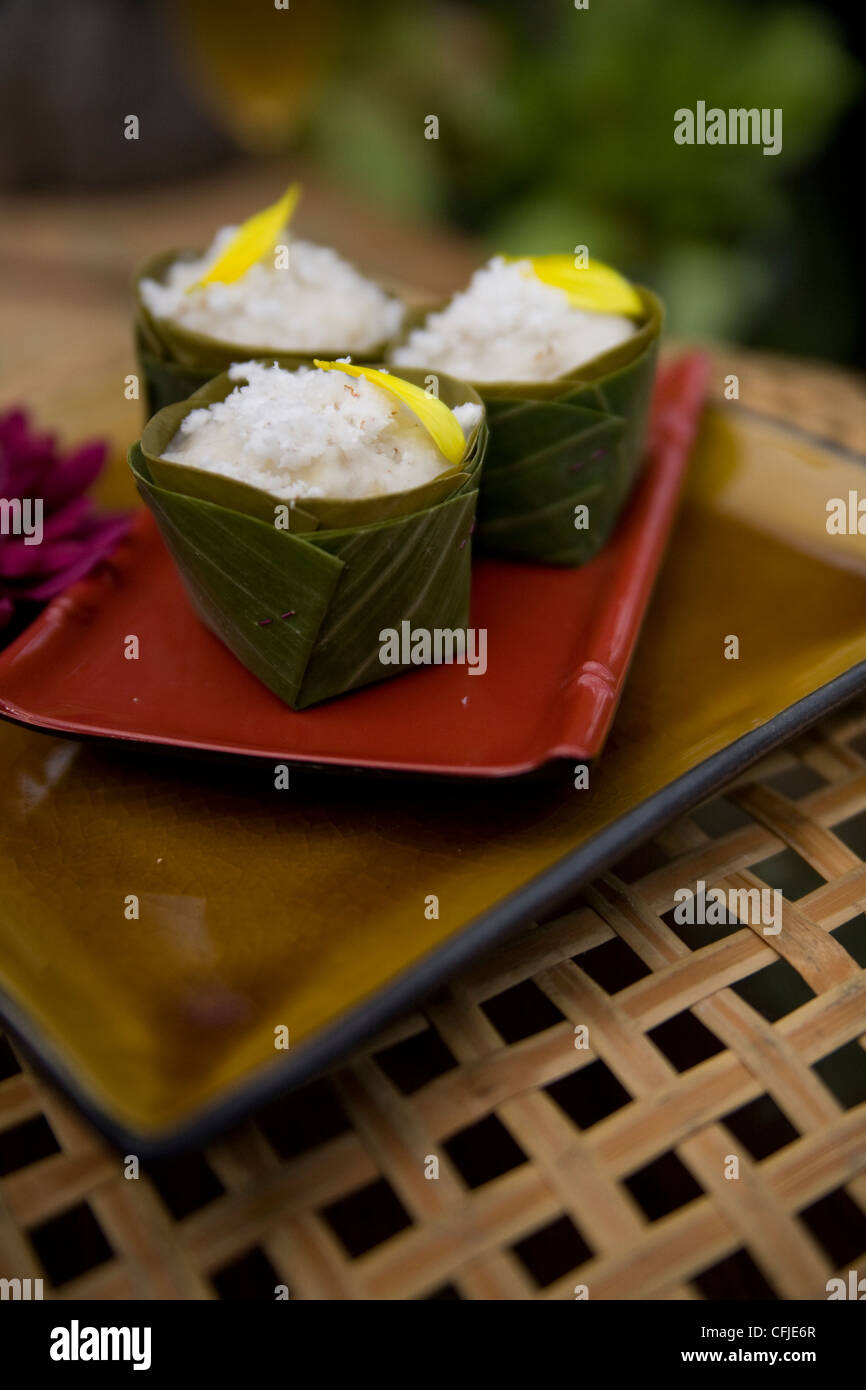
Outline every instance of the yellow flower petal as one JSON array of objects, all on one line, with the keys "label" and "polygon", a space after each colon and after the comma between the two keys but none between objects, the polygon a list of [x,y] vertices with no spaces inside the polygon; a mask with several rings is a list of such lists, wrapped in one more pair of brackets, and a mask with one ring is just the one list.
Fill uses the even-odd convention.
[{"label": "yellow flower petal", "polygon": [[280,233],[289,222],[299,199],[301,190],[299,183],[293,183],[279,201],[254,215],[243,223],[210,268],[188,291],[202,287],[213,282],[230,283],[237,281],[258,261],[273,248]]},{"label": "yellow flower petal", "polygon": [[617,314],[629,317],[642,318],[645,312],[639,296],[628,280],[614,269],[598,261],[590,260],[585,268],[576,267],[572,255],[547,255],[536,257],[507,257],[511,261],[529,259],[537,278],[568,293],[571,304],[589,312]]},{"label": "yellow flower petal", "polygon": [[324,370],[336,370],[354,377],[363,377],[394,395],[413,412],[431,436],[435,444],[453,467],[457,467],[461,462],[466,451],[466,439],[459,423],[450,408],[435,396],[429,394],[422,388],[397,376],[368,367],[340,362],[327,362],[314,359],[314,366]]}]

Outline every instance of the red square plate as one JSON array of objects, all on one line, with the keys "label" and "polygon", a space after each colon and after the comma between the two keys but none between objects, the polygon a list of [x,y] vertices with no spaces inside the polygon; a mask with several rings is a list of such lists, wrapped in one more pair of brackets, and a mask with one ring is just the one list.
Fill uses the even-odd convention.
[{"label": "red square plate", "polygon": [[[686,356],[661,371],[656,387],[647,467],[613,538],[597,559],[579,570],[480,559],[474,567],[471,625],[488,630],[487,672],[475,677],[463,666],[443,666],[412,672],[302,712],[292,712],[238,662],[195,616],[150,514],[144,511],[111,560],[54,602],[0,657],[0,716],[48,731],[303,763],[483,777],[523,774],[561,756],[585,761],[599,752],[610,727],[674,515],[704,395],[707,364],[698,356]],[[139,636],[139,660],[125,660],[124,643],[129,633]]]}]

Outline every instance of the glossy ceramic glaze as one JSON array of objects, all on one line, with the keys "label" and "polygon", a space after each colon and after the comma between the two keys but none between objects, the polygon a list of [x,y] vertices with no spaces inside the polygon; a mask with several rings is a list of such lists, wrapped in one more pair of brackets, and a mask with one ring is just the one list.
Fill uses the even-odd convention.
[{"label": "glossy ceramic glaze", "polygon": [[[334,1048],[354,1038],[408,971],[402,1002],[470,950],[479,950],[519,918],[522,899],[509,906],[502,901],[535,880],[540,904],[579,875],[576,867],[552,867],[584,845],[581,874],[599,867],[603,837],[641,806],[655,806],[657,819],[682,807],[664,790],[695,769],[709,768],[702,794],[722,775],[716,754],[738,741],[755,756],[754,733],[779,727],[780,712],[840,677],[852,689],[865,670],[843,676],[866,657],[866,537],[826,535],[825,501],[864,484],[863,468],[731,406],[706,416],[685,498],[640,639],[617,719],[587,791],[575,791],[570,761],[538,779],[490,782],[322,776],[293,770],[289,790],[276,791],[269,763],[196,762],[117,742],[83,744],[8,725],[0,728],[0,982],[6,1014],[102,1122],[154,1144],[206,1117],[217,1124],[323,1058],[322,1039]],[[291,1051],[274,1052],[274,1029],[290,1029]],[[739,660],[725,659],[726,638],[739,637]],[[438,896],[439,919],[425,915],[425,899]],[[124,915],[129,894],[138,897],[139,918]],[[80,615],[84,636],[93,615]],[[195,708],[177,714],[194,723]],[[45,629],[46,651],[57,638]]]}]

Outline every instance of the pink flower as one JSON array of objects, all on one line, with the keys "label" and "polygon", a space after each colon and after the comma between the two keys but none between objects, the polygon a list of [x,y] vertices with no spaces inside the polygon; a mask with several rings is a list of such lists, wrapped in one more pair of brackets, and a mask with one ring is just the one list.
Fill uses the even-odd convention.
[{"label": "pink flower", "polygon": [[58,594],[86,574],[110,552],[129,524],[130,517],[98,513],[85,493],[105,465],[108,449],[103,441],[87,443],[65,455],[58,453],[55,436],[32,433],[25,411],[15,410],[0,415],[0,629],[8,624],[22,604],[41,603]]}]

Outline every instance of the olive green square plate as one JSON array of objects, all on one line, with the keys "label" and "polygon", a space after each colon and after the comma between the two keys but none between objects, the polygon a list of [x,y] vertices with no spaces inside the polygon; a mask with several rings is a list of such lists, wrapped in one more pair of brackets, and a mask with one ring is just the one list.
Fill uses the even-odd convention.
[{"label": "olive green square plate", "polygon": [[293,774],[289,790],[275,791],[272,765],[185,761],[116,744],[80,744],[8,725],[0,730],[0,1012],[53,1075],[127,1152],[150,1153],[204,1138],[279,1091],[310,1076],[505,933],[562,902],[575,887],[784,738],[866,685],[866,536],[827,533],[827,501],[866,492],[864,464],[730,405],[707,413],[684,501],[610,740],[584,791],[576,788],[572,765],[560,762],[545,778],[488,784]]}]

